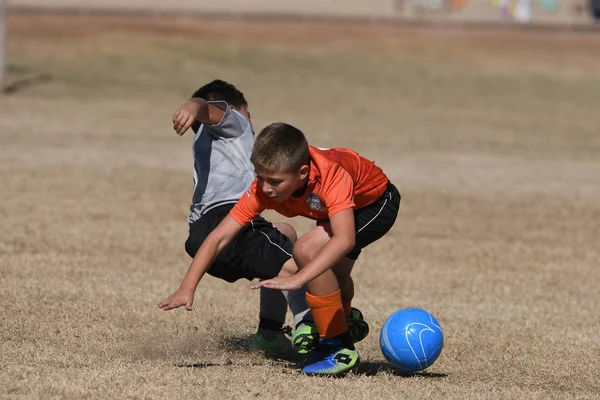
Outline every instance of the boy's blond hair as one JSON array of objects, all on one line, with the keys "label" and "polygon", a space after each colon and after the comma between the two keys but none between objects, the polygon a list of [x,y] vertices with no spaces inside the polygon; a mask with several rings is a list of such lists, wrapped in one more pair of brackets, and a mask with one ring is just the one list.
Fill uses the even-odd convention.
[{"label": "boy's blond hair", "polygon": [[304,165],[308,165],[309,161],[309,154],[308,143],[304,135],[300,130],[289,124],[278,122],[266,126],[259,134],[256,139],[251,156],[251,161],[256,169],[265,169],[270,171],[285,172],[296,172]]}]

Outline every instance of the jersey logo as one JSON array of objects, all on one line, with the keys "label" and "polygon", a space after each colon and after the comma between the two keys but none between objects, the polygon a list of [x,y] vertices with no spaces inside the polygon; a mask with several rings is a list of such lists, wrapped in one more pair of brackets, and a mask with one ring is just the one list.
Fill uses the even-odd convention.
[{"label": "jersey logo", "polygon": [[248,188],[246,192],[246,195],[249,197],[247,198],[251,198],[251,188]]},{"label": "jersey logo", "polygon": [[322,211],[323,209],[320,202],[318,195],[314,194],[315,193],[311,193],[306,196],[305,200],[306,202],[312,210]]}]

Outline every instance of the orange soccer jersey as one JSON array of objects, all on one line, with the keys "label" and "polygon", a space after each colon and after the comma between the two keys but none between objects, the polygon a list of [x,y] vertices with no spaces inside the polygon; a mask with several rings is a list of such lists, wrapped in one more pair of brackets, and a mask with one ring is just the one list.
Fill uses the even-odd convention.
[{"label": "orange soccer jersey", "polygon": [[310,163],[310,168],[306,190],[302,197],[290,197],[282,202],[277,202],[265,196],[258,186],[257,178],[231,211],[230,215],[241,225],[246,225],[266,209],[272,209],[287,217],[303,216],[316,220],[325,220],[339,212],[350,208],[359,209],[367,206],[376,201],[384,193],[389,179],[375,163],[362,157],[357,153],[351,150],[342,148],[320,149],[309,145]]}]

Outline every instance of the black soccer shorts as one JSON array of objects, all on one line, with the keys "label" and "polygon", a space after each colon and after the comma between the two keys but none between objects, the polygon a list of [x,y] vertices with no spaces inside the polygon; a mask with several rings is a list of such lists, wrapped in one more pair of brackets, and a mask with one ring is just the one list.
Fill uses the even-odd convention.
[{"label": "black soccer shorts", "polygon": [[[206,273],[229,282],[234,282],[242,278],[252,280],[256,278],[263,279],[270,279],[278,276],[284,263],[292,257],[293,244],[291,240],[274,227],[270,222],[259,216],[246,226],[242,230],[222,251]],[[230,204],[214,208],[206,213],[197,221],[190,224],[189,235],[185,243],[185,250],[193,258],[199,248],[206,238],[230,212],[235,204]]]},{"label": "black soccer shorts", "polygon": [[[355,247],[345,257],[354,260],[358,259],[362,249],[372,243],[384,236],[392,227],[397,217],[399,210],[401,198],[400,194],[396,187],[390,182],[388,182],[387,188],[381,197],[373,203],[363,208],[354,210],[354,215],[356,235],[355,240]],[[329,222],[329,220],[317,221],[317,225]]]}]

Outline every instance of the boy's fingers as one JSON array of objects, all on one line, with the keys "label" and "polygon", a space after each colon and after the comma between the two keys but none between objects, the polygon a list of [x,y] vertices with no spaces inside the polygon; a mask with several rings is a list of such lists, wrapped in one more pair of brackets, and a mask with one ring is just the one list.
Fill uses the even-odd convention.
[{"label": "boy's fingers", "polygon": [[189,115],[185,115],[183,119],[182,117],[180,132],[181,134],[185,133],[192,124],[194,121],[194,117],[188,114]]},{"label": "boy's fingers", "polygon": [[192,125],[194,122],[195,118],[189,115],[183,127],[183,129],[181,133],[185,133]]},{"label": "boy's fingers", "polygon": [[164,310],[169,310],[179,307],[178,305],[171,303],[168,304],[164,306],[166,307],[163,307]]},{"label": "boy's fingers", "polygon": [[270,289],[284,290],[288,289],[285,283],[286,282],[280,282],[274,279],[273,280],[269,280],[261,282],[263,287]]},{"label": "boy's fingers", "polygon": [[180,110],[174,116],[173,120],[174,124],[181,124],[182,120],[184,120],[187,118],[187,114],[184,112]]},{"label": "boy's fingers", "polygon": [[181,129],[185,123],[185,119],[184,116],[179,116],[176,122],[176,129],[179,134],[181,131]]},{"label": "boy's fingers", "polygon": [[269,288],[271,288],[273,284],[273,281],[271,280],[263,280],[251,286],[252,289],[258,289],[262,287]]},{"label": "boy's fingers", "polygon": [[172,298],[168,298],[158,303],[158,307],[164,310],[171,310],[171,309],[179,307],[179,305],[176,305]]},{"label": "boy's fingers", "polygon": [[173,117],[173,122],[175,123],[181,112],[181,110],[179,109],[177,109],[174,114]]},{"label": "boy's fingers", "polygon": [[158,303],[158,307],[164,307],[167,303],[168,305],[169,300],[170,299],[164,299],[159,302]]}]

